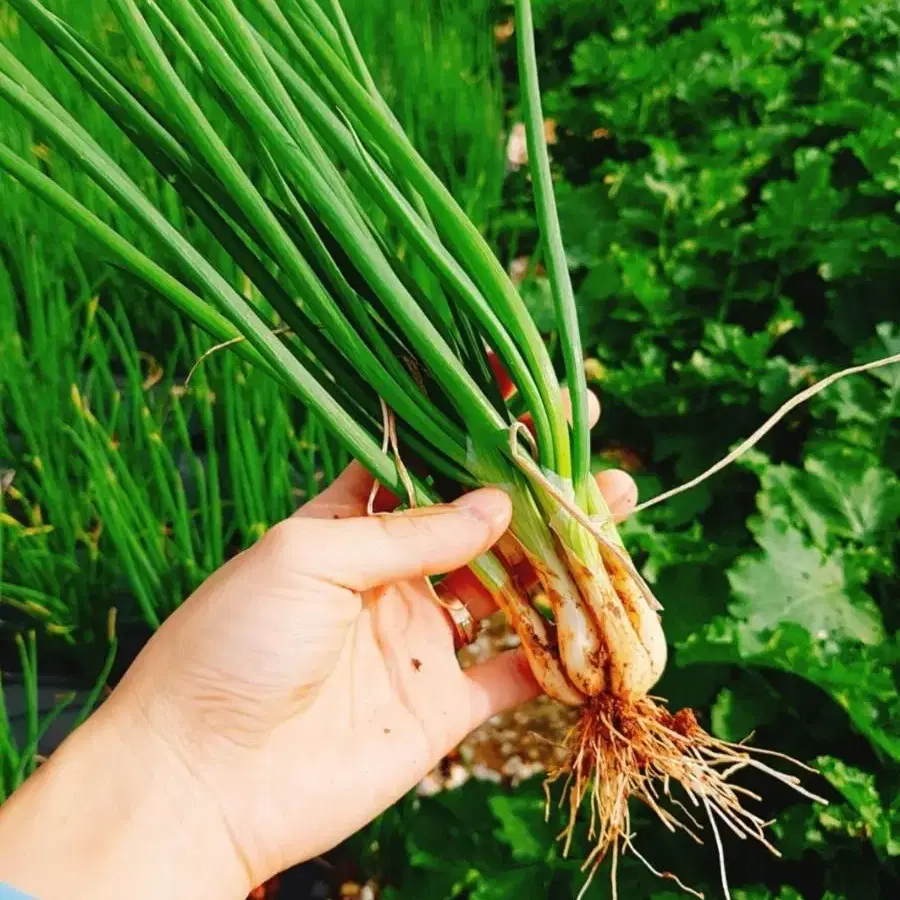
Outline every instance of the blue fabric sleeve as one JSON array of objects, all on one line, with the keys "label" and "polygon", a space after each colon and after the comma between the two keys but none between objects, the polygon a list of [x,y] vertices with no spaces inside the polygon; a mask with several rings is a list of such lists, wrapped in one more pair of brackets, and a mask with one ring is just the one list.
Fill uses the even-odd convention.
[{"label": "blue fabric sleeve", "polygon": [[23,893],[17,891],[10,887],[0,884],[0,900],[34,900]]}]

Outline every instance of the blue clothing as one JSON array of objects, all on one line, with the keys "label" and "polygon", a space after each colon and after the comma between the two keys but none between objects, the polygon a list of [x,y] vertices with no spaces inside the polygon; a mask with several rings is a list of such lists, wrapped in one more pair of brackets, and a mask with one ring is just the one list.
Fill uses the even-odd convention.
[{"label": "blue clothing", "polygon": [[10,887],[0,884],[0,900],[33,900],[33,899],[17,891]]}]

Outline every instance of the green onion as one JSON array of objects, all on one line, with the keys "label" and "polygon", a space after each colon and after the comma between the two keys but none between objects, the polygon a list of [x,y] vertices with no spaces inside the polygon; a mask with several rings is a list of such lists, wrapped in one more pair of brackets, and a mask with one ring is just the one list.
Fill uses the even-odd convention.
[{"label": "green onion", "polygon": [[[585,799],[593,807],[594,865],[608,849],[630,842],[627,798],[636,794],[656,809],[670,782],[680,782],[705,804],[714,803],[737,829],[762,840],[755,820],[744,814],[727,776],[744,765],[765,768],[742,748],[729,748],[706,735],[689,715],[673,716],[647,695],[665,667],[666,646],[654,597],[630,561],[591,474],[587,393],[574,294],[556,208],[542,111],[530,1],[516,0],[522,99],[542,249],[548,268],[561,350],[573,412],[571,429],[565,420],[561,391],[548,351],[519,293],[479,231],[403,132],[371,75],[338,0],[109,0],[143,74],[106,58],[37,0],[8,0],[168,184],[204,229],[187,238],[138,184],[9,51],[0,46],[0,95],[95,184],[99,208],[89,209],[52,177],[0,143],[0,169],[83,229],[111,260],[304,402],[323,426],[382,483],[411,505],[447,500],[478,485],[501,485],[512,498],[511,535],[471,566],[513,623],[537,678],[552,697],[585,708],[568,767],[572,814]],[[150,587],[160,565],[152,549],[131,541],[132,566]],[[161,499],[172,512],[176,537],[192,555],[183,498],[171,492]],[[515,401],[504,401],[490,375],[489,351],[494,353],[519,390]],[[257,472],[239,499],[244,516],[252,520],[265,479]],[[384,409],[397,421],[401,459],[382,450]],[[127,217],[140,227],[154,250],[140,249],[112,224]],[[88,418],[73,436],[87,457],[95,450]],[[115,517],[127,526],[129,472],[117,471],[125,499]],[[511,575],[530,566],[539,596]],[[229,441],[247,441],[241,421],[229,421]],[[221,131],[222,121],[240,132],[241,150]],[[163,477],[171,462],[154,449],[152,461]],[[241,272],[251,290],[235,288],[233,271]],[[590,786],[598,768],[608,782]],[[533,433],[518,420],[527,412]]]}]

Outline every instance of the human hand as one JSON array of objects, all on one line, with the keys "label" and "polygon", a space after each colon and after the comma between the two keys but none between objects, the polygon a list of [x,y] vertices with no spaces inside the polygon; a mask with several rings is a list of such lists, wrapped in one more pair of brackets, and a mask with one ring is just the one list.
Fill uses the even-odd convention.
[{"label": "human hand", "polygon": [[[451,571],[440,589],[463,600],[478,620],[494,611],[491,601],[464,566],[500,538],[509,523],[507,495],[493,488],[475,492],[450,505],[374,517],[364,516],[372,479],[354,463],[334,485],[212,576],[165,624],[145,648],[112,696],[71,742],[84,760],[110,749],[104,766],[122,768],[115,805],[134,804],[157,846],[166,829],[192,852],[153,852],[155,874],[131,897],[178,895],[176,884],[190,884],[191,898],[238,899],[279,871],[333,847],[409,790],[470,731],[490,717],[539,693],[523,655],[516,649],[463,672],[456,659],[453,627],[424,584],[423,576]],[[615,513],[626,514],[637,500],[634,484],[624,473],[602,473],[599,483]],[[106,848],[89,890],[92,898],[106,897],[101,884],[112,864]],[[54,886],[19,882],[44,900],[55,900]],[[65,748],[48,766],[49,779],[67,760]],[[155,803],[144,813],[149,785],[155,792]],[[65,897],[81,897],[66,878]],[[77,854],[84,869],[85,850]]]}]

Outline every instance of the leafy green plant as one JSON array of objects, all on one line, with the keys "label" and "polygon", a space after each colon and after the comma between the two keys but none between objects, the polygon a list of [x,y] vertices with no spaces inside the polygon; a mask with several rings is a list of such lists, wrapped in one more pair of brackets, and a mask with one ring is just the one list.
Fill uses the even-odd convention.
[{"label": "leafy green plant", "polygon": [[[542,80],[553,87],[544,104],[560,138],[552,150],[566,244],[597,386],[604,393],[604,430],[595,447],[595,468],[623,460],[634,467],[645,497],[694,475],[754,428],[793,391],[844,364],[897,351],[897,12],[893,4],[844,0],[826,3],[646,2],[607,5],[585,0],[536,2]],[[882,900],[896,894],[897,684],[896,640],[898,413],[896,370],[838,384],[792,419],[739,467],[626,525],[625,535],[664,604],[674,663],[660,691],[702,713],[717,736],[738,740],[755,730],[754,741],[816,763],[834,790],[829,808],[770,797],[782,861],[729,844],[734,898],[746,900]],[[544,824],[538,783],[512,793],[472,783],[445,797],[408,801],[368,831],[353,848],[391,896],[572,897],[582,877],[551,842],[561,823]],[[504,215],[495,220],[498,247],[514,256],[537,247],[530,183],[523,171],[506,182]],[[715,897],[718,876],[711,853],[694,849],[641,821],[654,860]],[[70,247],[86,245],[54,217],[38,223],[34,205],[4,180],[4,198],[17,196],[26,233],[68,235],[45,282],[74,281]],[[620,868],[622,892],[660,900],[685,896],[626,858]],[[66,102],[106,147],[116,132],[60,76]],[[9,118],[4,133],[40,161],[42,138]],[[381,70],[402,78],[396,57],[424,65],[411,28],[409,48],[382,55]],[[539,290],[525,294],[536,320],[546,322],[550,294],[539,275]],[[247,489],[240,529],[253,533],[260,484]],[[216,398],[217,353],[195,376]],[[421,108],[400,88],[391,100],[399,116]],[[208,346],[202,343],[175,363],[180,379]],[[230,472],[221,439],[209,444],[220,465],[203,472]],[[226,375],[245,403],[256,389]],[[184,229],[177,204],[166,194],[167,213]],[[227,447],[265,446],[257,440],[231,437]],[[212,502],[196,504],[197,514],[215,522]],[[377,34],[353,24],[377,54]],[[22,265],[31,249],[25,241],[11,255]],[[55,177],[67,184],[64,164],[52,155]],[[92,203],[89,188],[73,176],[81,197]],[[139,164],[123,150],[121,158],[132,173]],[[104,540],[103,570],[115,555]],[[104,209],[120,230],[133,226]],[[600,878],[589,896],[608,895]],[[368,5],[350,3],[348,13],[360,15]],[[425,146],[434,118],[416,139]],[[67,18],[88,8],[74,3]]]}]

